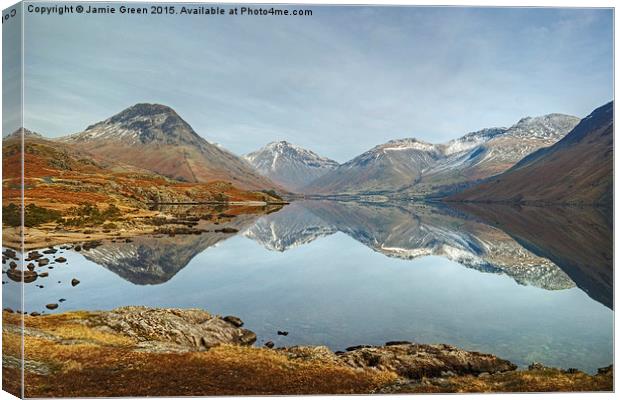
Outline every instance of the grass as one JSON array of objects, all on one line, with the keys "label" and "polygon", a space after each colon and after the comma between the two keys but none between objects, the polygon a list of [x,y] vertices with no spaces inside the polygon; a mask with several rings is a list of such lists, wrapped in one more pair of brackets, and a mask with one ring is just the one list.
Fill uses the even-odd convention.
[{"label": "grass", "polygon": [[[272,394],[367,393],[394,381],[396,377],[393,373],[356,369],[314,361],[293,360],[272,350],[237,346],[219,346],[207,352],[192,352],[177,354],[169,354],[138,351],[134,348],[135,342],[124,336],[88,327],[84,322],[92,315],[87,312],[74,312],[41,317],[25,317],[25,326],[35,332],[54,335],[56,339],[50,339],[44,336],[26,335],[25,340],[26,359],[44,363],[53,371],[53,375],[40,375],[26,370],[26,395],[30,397],[63,397],[175,395]],[[20,337],[13,333],[3,332],[3,345],[5,353],[19,357]],[[3,313],[5,324],[19,324],[20,315]]]},{"label": "grass", "polygon": [[[57,222],[62,220],[60,212],[30,203],[25,206],[24,221],[24,225],[27,227],[33,227],[50,222]],[[11,203],[2,207],[3,223],[9,226],[21,226],[21,210],[19,206],[13,203]]]},{"label": "grass", "polygon": [[[581,372],[569,373],[554,369],[527,371],[516,371],[479,377],[471,376],[425,379],[404,384],[399,383],[397,374],[371,369],[357,369],[319,358],[290,358],[285,354],[271,349],[224,345],[203,352],[159,353],[138,348],[134,340],[121,334],[90,327],[87,322],[97,314],[82,311],[36,317],[25,316],[25,358],[45,367],[52,372],[47,376],[27,367],[25,374],[27,397],[173,396],[311,394],[366,394],[379,391],[389,393],[426,393],[612,391],[614,378],[611,373],[592,376]],[[14,330],[3,330],[3,353],[19,359],[22,339]],[[14,393],[19,390],[19,371],[15,368],[3,367],[3,388]],[[22,316],[3,312],[3,324],[19,326]]]},{"label": "grass", "polygon": [[416,385],[406,386],[395,391],[398,393],[407,393],[411,392],[422,393],[479,393],[502,392],[564,392],[613,391],[613,376],[601,374],[592,376],[581,372],[567,373],[558,369],[549,368],[544,370],[520,371],[513,371],[501,374],[497,374],[481,377],[466,376],[456,377],[440,380],[428,380]]}]

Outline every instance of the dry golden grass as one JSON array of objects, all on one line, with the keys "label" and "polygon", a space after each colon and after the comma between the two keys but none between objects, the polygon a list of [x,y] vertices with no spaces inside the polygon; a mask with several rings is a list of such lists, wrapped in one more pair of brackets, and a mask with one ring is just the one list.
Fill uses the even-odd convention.
[{"label": "dry golden grass", "polygon": [[[368,393],[395,381],[396,374],[367,370],[360,370],[314,361],[293,360],[273,350],[234,346],[222,346],[214,348],[207,352],[191,352],[179,354],[167,354],[136,351],[133,341],[123,336],[100,331],[79,323],[91,314],[84,312],[77,312],[40,317],[25,317],[25,326],[37,332],[53,335],[62,339],[51,340],[44,337],[25,336],[25,359],[43,363],[53,371],[53,375],[39,375],[26,369],[26,395],[33,397],[185,395],[258,394]],[[4,352],[19,358],[20,346],[20,336],[12,333],[4,333]],[[4,324],[19,324],[20,316],[4,312]]]},{"label": "dry golden grass", "polygon": [[[30,333],[25,338],[25,359],[40,363],[53,373],[41,376],[36,370],[26,369],[26,395],[31,397],[172,396],[306,394],[361,394],[384,390],[401,393],[444,393],[606,391],[613,390],[613,377],[611,373],[591,376],[581,372],[568,373],[553,369],[529,371],[516,371],[480,377],[468,376],[424,380],[403,385],[395,385],[398,377],[393,373],[367,369],[356,369],[319,359],[291,359],[276,350],[226,345],[213,348],[206,352],[158,353],[138,350],[133,340],[120,334],[105,332],[82,324],[94,314],[87,312],[72,312],[41,317],[24,317],[24,324]],[[3,346],[4,354],[20,358],[21,339],[19,334],[3,331]],[[15,368],[4,368],[4,388],[15,393],[19,390],[19,371]],[[20,326],[20,315],[3,312],[3,324]]]},{"label": "dry golden grass", "polygon": [[412,385],[407,385],[396,390],[397,393],[478,393],[501,392],[570,392],[613,391],[613,375],[589,375],[582,372],[568,373],[555,369],[546,369],[548,370],[514,371],[481,377],[468,376],[456,377],[441,380],[435,379]]}]

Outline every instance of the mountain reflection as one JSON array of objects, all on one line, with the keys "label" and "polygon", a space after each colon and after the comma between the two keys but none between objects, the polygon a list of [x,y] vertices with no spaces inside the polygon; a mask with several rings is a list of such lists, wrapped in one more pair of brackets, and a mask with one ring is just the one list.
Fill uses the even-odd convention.
[{"label": "mountain reflection", "polygon": [[500,230],[443,207],[420,203],[382,204],[347,202],[308,201],[294,203],[295,208],[286,208],[275,214],[263,217],[243,234],[262,244],[265,248],[283,251],[337,231],[342,232],[374,250],[387,256],[408,259],[434,255],[441,256],[482,272],[506,274],[520,284],[529,285],[551,290],[566,289],[574,286],[573,282],[557,265],[545,258],[536,256]]},{"label": "mountain reflection", "polygon": [[487,223],[503,230],[525,248],[538,255],[552,261],[562,268],[580,288],[595,300],[613,310],[613,210],[604,208],[582,207],[515,207],[495,205],[459,204],[459,209],[478,217]]},{"label": "mountain reflection", "polygon": [[[560,290],[578,286],[594,299],[612,309],[612,226],[605,214],[595,210],[559,208],[523,208],[465,205],[451,206],[423,203],[371,203],[320,201],[297,201],[279,210],[240,210],[227,216],[231,219],[219,227],[233,228],[270,251],[284,252],[338,232],[342,232],[375,251],[390,257],[412,259],[428,256],[440,256],[485,273],[504,274],[519,284],[550,290]],[[104,243],[83,253],[85,257],[135,284],[158,284],[166,282],[187,265],[196,255],[237,234],[216,232],[207,225],[207,232],[197,235],[157,235],[137,237],[131,242]],[[176,206],[173,211],[179,215],[198,215],[204,211]]]},{"label": "mountain reflection", "polygon": [[[259,216],[269,213],[271,209],[251,207],[235,207],[231,208],[219,207],[169,205],[171,206],[161,206],[157,209],[178,218],[192,216],[200,218],[216,215],[222,217],[227,221],[215,223],[201,220],[197,227],[207,231],[199,234],[159,235],[148,235],[135,237],[129,243],[122,240],[113,242],[107,241],[96,247],[81,251],[85,258],[108,269],[129,282],[140,285],[159,284],[167,282],[189,263],[196,255],[226,239],[253,224]],[[233,232],[222,232],[222,228],[230,228]]]}]

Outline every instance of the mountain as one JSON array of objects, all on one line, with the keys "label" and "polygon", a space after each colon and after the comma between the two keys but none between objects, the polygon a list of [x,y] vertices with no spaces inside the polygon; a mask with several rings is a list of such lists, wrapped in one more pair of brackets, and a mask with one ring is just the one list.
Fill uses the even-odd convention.
[{"label": "mountain", "polygon": [[[577,125],[579,118],[561,114],[550,114],[545,116],[524,118],[509,128],[501,128],[489,129],[474,133],[474,137],[479,138],[480,144],[464,151],[445,152],[446,157],[426,172],[420,183],[414,189],[417,193],[449,192],[462,186],[500,173],[505,171],[514,165],[525,156],[541,148],[548,147],[561,139]],[[461,142],[463,138],[447,143],[446,149],[459,148],[456,144]]]},{"label": "mountain", "polygon": [[66,137],[61,140],[94,155],[149,170],[170,178],[190,182],[228,181],[236,187],[247,189],[271,189],[278,188],[275,184],[259,174],[244,160],[202,138],[170,107],[157,104],[137,104],[103,121],[87,127],[85,131]]},{"label": "mountain", "polygon": [[174,202],[197,202],[220,201],[224,198],[230,201],[256,201],[275,202],[279,201],[266,193],[241,190],[227,183],[220,182],[202,183],[188,183],[176,181],[134,166],[115,161],[93,158],[91,154],[67,142],[49,139],[37,134],[24,134],[23,139],[21,135],[8,135],[3,140],[2,153],[3,157],[3,198],[6,202],[20,203],[22,194],[21,175],[22,161],[24,174],[23,194],[26,204],[33,203],[40,206],[62,211],[85,203],[98,204],[114,204],[123,208],[146,208],[151,203]]},{"label": "mountain", "polygon": [[611,204],[613,199],[613,101],[595,110],[562,139],[550,147],[541,149],[527,156],[507,171],[448,199],[457,201],[482,201],[528,203],[554,203],[604,205]]},{"label": "mountain", "polygon": [[393,140],[377,146],[357,157],[341,165],[337,168],[314,181],[304,188],[302,192],[309,193],[331,194],[354,193],[369,193],[387,191],[398,191],[410,186],[421,177],[423,171],[436,164],[444,156],[440,149],[435,145],[411,138],[407,139]]},{"label": "mountain", "polygon": [[410,196],[435,194],[457,190],[472,183],[507,170],[526,155],[543,147],[549,146],[558,141],[578,123],[579,118],[561,114],[550,114],[534,118],[528,117],[522,119],[509,128],[490,128],[471,133],[443,144],[432,144],[413,139],[396,140],[380,145],[344,164],[311,183],[302,190],[306,193],[329,194],[358,194],[363,193],[400,192]]},{"label": "mountain", "polygon": [[339,165],[336,161],[320,156],[313,152],[284,141],[270,143],[264,147],[254,152],[247,154],[244,158],[256,169],[263,175],[287,189],[292,191],[296,191],[307,184],[334,169]]}]

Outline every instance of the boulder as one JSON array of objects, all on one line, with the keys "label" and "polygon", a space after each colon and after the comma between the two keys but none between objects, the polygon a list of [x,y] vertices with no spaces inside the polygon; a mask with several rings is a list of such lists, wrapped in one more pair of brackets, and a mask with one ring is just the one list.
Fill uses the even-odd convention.
[{"label": "boulder", "polygon": [[490,374],[514,370],[518,367],[509,361],[501,359],[493,355],[459,349],[450,345],[440,344],[402,344],[398,345],[360,348],[344,353],[339,356],[346,365],[359,368],[374,368],[394,372],[403,377],[413,379],[440,377],[442,373],[451,372],[457,375],[478,375],[486,372]]},{"label": "boulder", "polygon": [[29,283],[34,282],[38,276],[37,272],[28,270],[23,271],[16,269],[11,269],[7,271],[7,276],[12,280],[16,282],[20,282]]},{"label": "boulder", "polygon": [[124,334],[140,342],[162,342],[185,347],[192,350],[207,350],[212,347],[222,344],[231,344],[248,346],[253,344],[257,338],[255,333],[236,326],[218,316],[214,316],[203,310],[197,309],[175,309],[129,306],[102,313],[90,320],[92,325]]}]

